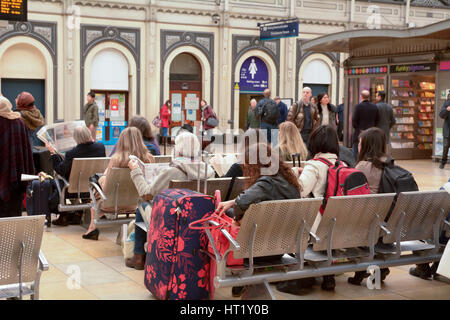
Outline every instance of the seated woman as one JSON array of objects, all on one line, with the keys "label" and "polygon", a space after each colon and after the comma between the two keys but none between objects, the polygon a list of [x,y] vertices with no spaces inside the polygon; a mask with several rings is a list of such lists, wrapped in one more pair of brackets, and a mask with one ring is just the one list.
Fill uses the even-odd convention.
[{"label": "seated woman", "polygon": [[[257,143],[251,144],[244,138],[244,152],[240,156],[243,175],[250,178],[246,183],[246,190],[239,195],[236,199],[220,203],[218,207],[219,214],[227,213],[226,214],[233,217],[237,224],[242,219],[250,205],[264,201],[290,199],[295,199],[300,198],[300,186],[293,172],[278,156],[277,152],[273,152],[268,144],[264,143]],[[232,293],[235,298],[243,293],[243,287],[232,287]],[[269,157],[271,159],[262,159],[261,155]]]},{"label": "seated woman", "polygon": [[280,124],[279,129],[279,144],[278,148],[280,157],[284,161],[292,161],[292,155],[299,153],[302,160],[306,160],[307,156],[307,150],[298,129],[294,123],[289,121],[287,121]]},{"label": "seated woman", "polygon": [[[145,200],[150,201],[156,195],[163,190],[168,188],[171,180],[194,180],[198,179],[198,174],[199,162],[191,160],[200,154],[201,148],[197,137],[189,132],[186,131],[179,134],[175,139],[175,143],[172,155],[173,159],[168,168],[163,170],[155,179],[151,184],[148,184],[144,178],[142,171],[135,161],[129,161],[128,165],[131,170],[131,177],[140,196]],[[126,267],[134,268],[138,270],[143,270],[145,262],[145,254],[144,245],[146,241],[146,232],[139,227],[135,228],[135,239],[134,254],[133,258],[125,260]],[[207,164],[207,178],[214,178],[214,171],[212,167]],[[136,222],[144,222],[140,210],[136,210]],[[201,177],[204,178],[205,167],[206,163],[200,162],[200,169]],[[152,208],[146,208],[149,203],[144,203],[143,207],[146,213],[150,213]]]},{"label": "seated woman", "polygon": [[[74,139],[77,144],[74,148],[66,152],[64,157],[57,153],[51,144],[46,143],[47,148],[51,154],[50,160],[55,171],[67,180],[69,180],[73,161],[74,158],[83,158],[106,157],[105,148],[103,144],[93,141],[90,130],[85,126],[75,128],[74,133]],[[54,225],[67,226],[69,222],[68,219],[68,215],[74,216],[73,212],[66,214],[60,214],[58,219],[52,222]],[[55,181],[53,185],[56,190],[56,182],[61,186],[63,185],[60,181]],[[83,197],[89,197],[89,195],[82,194]]]},{"label": "seated woman", "polygon": [[[150,153],[155,156],[160,155],[160,148],[156,138],[154,137],[149,121],[145,117],[139,116],[133,116],[128,123],[128,127],[134,127],[138,128],[142,135],[143,140],[144,144],[147,148]],[[110,156],[113,156],[116,151],[117,144],[113,149]]]},{"label": "seated woman", "polygon": [[[370,192],[372,194],[377,194],[379,187],[384,165],[387,159],[386,150],[386,137],[384,132],[380,128],[373,127],[361,132],[359,136],[358,154],[357,165],[354,167],[364,173],[368,181]],[[364,271],[357,271],[353,277],[348,278],[348,283],[356,285],[360,285],[363,279],[370,275]],[[389,268],[381,268],[381,281],[385,280],[386,276],[390,273]]]},{"label": "seated woman", "polygon": [[[111,168],[127,168],[129,160],[129,156],[133,155],[140,159],[143,163],[151,163],[154,161],[152,156],[144,144],[140,131],[135,127],[128,127],[120,134],[115,154],[112,156],[108,166],[103,175],[98,181],[99,186],[103,189],[107,184],[108,176]],[[82,237],[85,239],[98,240],[99,232],[95,225],[94,218],[95,220],[95,212],[94,208],[91,208],[91,219],[89,227],[86,233]]]},{"label": "seated woman", "polygon": [[[267,139],[265,134],[259,129],[258,129],[251,128],[246,131],[242,137],[242,139],[249,139],[249,143],[251,144],[258,143],[266,143],[267,145]],[[240,162],[239,161],[235,163],[234,163],[227,172],[224,176],[225,177],[242,177],[243,175],[242,167]],[[243,149],[244,144],[242,142],[238,145],[240,145],[240,149],[238,149],[238,153],[243,153],[244,151],[244,147]]]},{"label": "seated woman", "polygon": [[[315,198],[324,196],[327,180],[329,167],[322,162],[314,159],[320,158],[324,158],[334,165],[339,156],[339,144],[336,130],[327,125],[323,125],[314,130],[311,134],[309,141],[308,148],[311,155],[314,155],[312,160],[308,160],[304,168],[292,168],[300,175],[298,180],[301,187],[301,197],[310,197],[311,193]],[[300,293],[303,289],[313,285],[314,281],[310,279],[302,279],[279,283],[277,290],[284,292],[295,294]],[[334,290],[335,286],[335,280],[333,275],[323,276],[323,281],[321,286],[323,290]],[[310,231],[315,232],[321,219],[321,215],[319,212]]]}]

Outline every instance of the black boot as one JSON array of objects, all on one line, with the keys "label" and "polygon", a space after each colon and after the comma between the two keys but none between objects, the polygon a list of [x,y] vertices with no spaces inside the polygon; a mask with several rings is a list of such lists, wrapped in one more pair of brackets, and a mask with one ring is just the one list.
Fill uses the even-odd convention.
[{"label": "black boot", "polygon": [[306,294],[310,292],[314,283],[314,278],[307,278],[303,279],[293,280],[280,282],[276,285],[276,289],[281,292],[297,295],[301,295]]},{"label": "black boot", "polygon": [[364,271],[356,271],[354,277],[352,277],[348,278],[348,283],[359,286],[363,280],[365,278],[369,277],[370,274]]},{"label": "black boot", "polygon": [[410,268],[409,273],[411,275],[416,276],[414,277],[419,277],[423,279],[428,280],[430,279],[432,275],[432,271],[429,265],[430,264],[424,263],[426,264],[420,264],[413,268]]},{"label": "black boot", "polygon": [[335,279],[334,275],[326,275],[328,276],[323,276],[323,281],[321,285],[322,290],[331,291],[333,291],[334,290],[336,285],[335,280]]}]

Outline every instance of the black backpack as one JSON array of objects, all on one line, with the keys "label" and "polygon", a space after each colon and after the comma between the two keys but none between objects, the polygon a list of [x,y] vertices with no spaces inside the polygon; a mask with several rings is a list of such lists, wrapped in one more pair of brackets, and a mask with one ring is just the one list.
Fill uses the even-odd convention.
[{"label": "black backpack", "polygon": [[274,100],[270,99],[267,99],[264,104],[262,108],[262,115],[261,120],[264,122],[271,124],[276,124],[280,115],[278,108]]},{"label": "black backpack", "polygon": [[398,193],[409,191],[419,191],[418,186],[413,176],[410,172],[403,168],[394,164],[394,159],[388,158],[385,163],[383,172],[381,178],[378,193]]}]

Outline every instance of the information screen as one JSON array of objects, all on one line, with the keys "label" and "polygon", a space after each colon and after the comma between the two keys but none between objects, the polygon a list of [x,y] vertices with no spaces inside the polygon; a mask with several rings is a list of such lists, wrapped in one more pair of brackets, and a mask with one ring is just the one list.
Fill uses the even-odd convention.
[{"label": "information screen", "polygon": [[0,20],[19,21],[27,21],[27,0],[0,0]]}]

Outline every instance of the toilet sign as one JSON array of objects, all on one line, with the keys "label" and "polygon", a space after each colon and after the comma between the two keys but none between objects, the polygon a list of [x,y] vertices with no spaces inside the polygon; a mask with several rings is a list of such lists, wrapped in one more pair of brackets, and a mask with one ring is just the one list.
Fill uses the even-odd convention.
[{"label": "toilet sign", "polygon": [[250,57],[243,63],[240,72],[240,79],[239,86],[240,92],[263,92],[268,86],[268,70],[266,65],[263,60],[257,57]]}]

